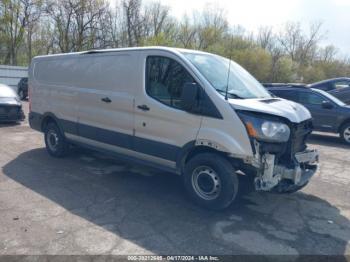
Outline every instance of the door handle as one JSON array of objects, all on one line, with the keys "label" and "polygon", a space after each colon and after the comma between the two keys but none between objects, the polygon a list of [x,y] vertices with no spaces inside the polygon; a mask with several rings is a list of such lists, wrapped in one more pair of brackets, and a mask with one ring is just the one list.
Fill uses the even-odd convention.
[{"label": "door handle", "polygon": [[148,111],[151,109],[146,105],[138,105],[137,107],[142,110],[144,111]]},{"label": "door handle", "polygon": [[100,100],[106,103],[109,103],[113,101],[108,97],[104,97],[106,98],[103,98]]}]

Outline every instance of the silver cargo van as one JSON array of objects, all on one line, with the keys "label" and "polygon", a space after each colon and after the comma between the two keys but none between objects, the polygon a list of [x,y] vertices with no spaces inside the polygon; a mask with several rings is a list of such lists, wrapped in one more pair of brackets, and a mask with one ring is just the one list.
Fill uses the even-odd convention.
[{"label": "silver cargo van", "polygon": [[307,150],[306,139],[312,130],[311,117],[309,111],[299,104],[272,96],[246,71],[236,63],[220,56],[192,50],[158,47],[103,50],[35,57],[32,61],[29,72],[30,114],[29,118],[31,127],[44,133],[47,152],[54,157],[64,157],[70,144],[83,146],[176,173],[183,177],[184,185],[195,202],[208,208],[221,209],[228,206],[242,189],[240,182],[249,180],[256,190],[286,193],[297,191],[306,185],[316,170],[318,158],[316,150]]}]

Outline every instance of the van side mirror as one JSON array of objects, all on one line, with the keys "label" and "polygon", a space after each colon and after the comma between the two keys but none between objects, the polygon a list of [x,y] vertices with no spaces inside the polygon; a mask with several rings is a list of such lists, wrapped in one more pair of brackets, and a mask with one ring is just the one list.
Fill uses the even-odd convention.
[{"label": "van side mirror", "polygon": [[322,104],[322,108],[328,109],[332,109],[334,107],[332,103],[328,101],[323,101]]},{"label": "van side mirror", "polygon": [[197,83],[186,82],[183,86],[181,96],[181,106],[183,110],[187,111],[191,111],[196,107],[197,103],[198,96],[199,92],[199,87]]}]

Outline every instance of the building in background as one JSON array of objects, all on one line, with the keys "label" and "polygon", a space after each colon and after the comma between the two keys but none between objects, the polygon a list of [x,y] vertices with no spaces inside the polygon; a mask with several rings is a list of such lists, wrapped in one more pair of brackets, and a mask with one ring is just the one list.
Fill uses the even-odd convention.
[{"label": "building in background", "polygon": [[0,65],[0,84],[5,84],[9,86],[15,90],[17,93],[17,85],[21,78],[23,77],[27,77],[28,75],[28,67],[14,66]]}]

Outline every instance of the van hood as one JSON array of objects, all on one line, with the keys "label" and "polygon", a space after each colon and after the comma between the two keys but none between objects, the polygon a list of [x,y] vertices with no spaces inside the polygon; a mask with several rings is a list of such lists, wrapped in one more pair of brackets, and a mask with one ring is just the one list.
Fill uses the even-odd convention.
[{"label": "van hood", "polygon": [[229,103],[233,106],[234,109],[240,110],[251,111],[269,114],[278,116],[286,118],[290,121],[294,123],[299,123],[306,120],[311,118],[311,114],[305,107],[300,104],[287,100],[279,98],[275,98],[271,98],[257,99],[229,99]]}]

